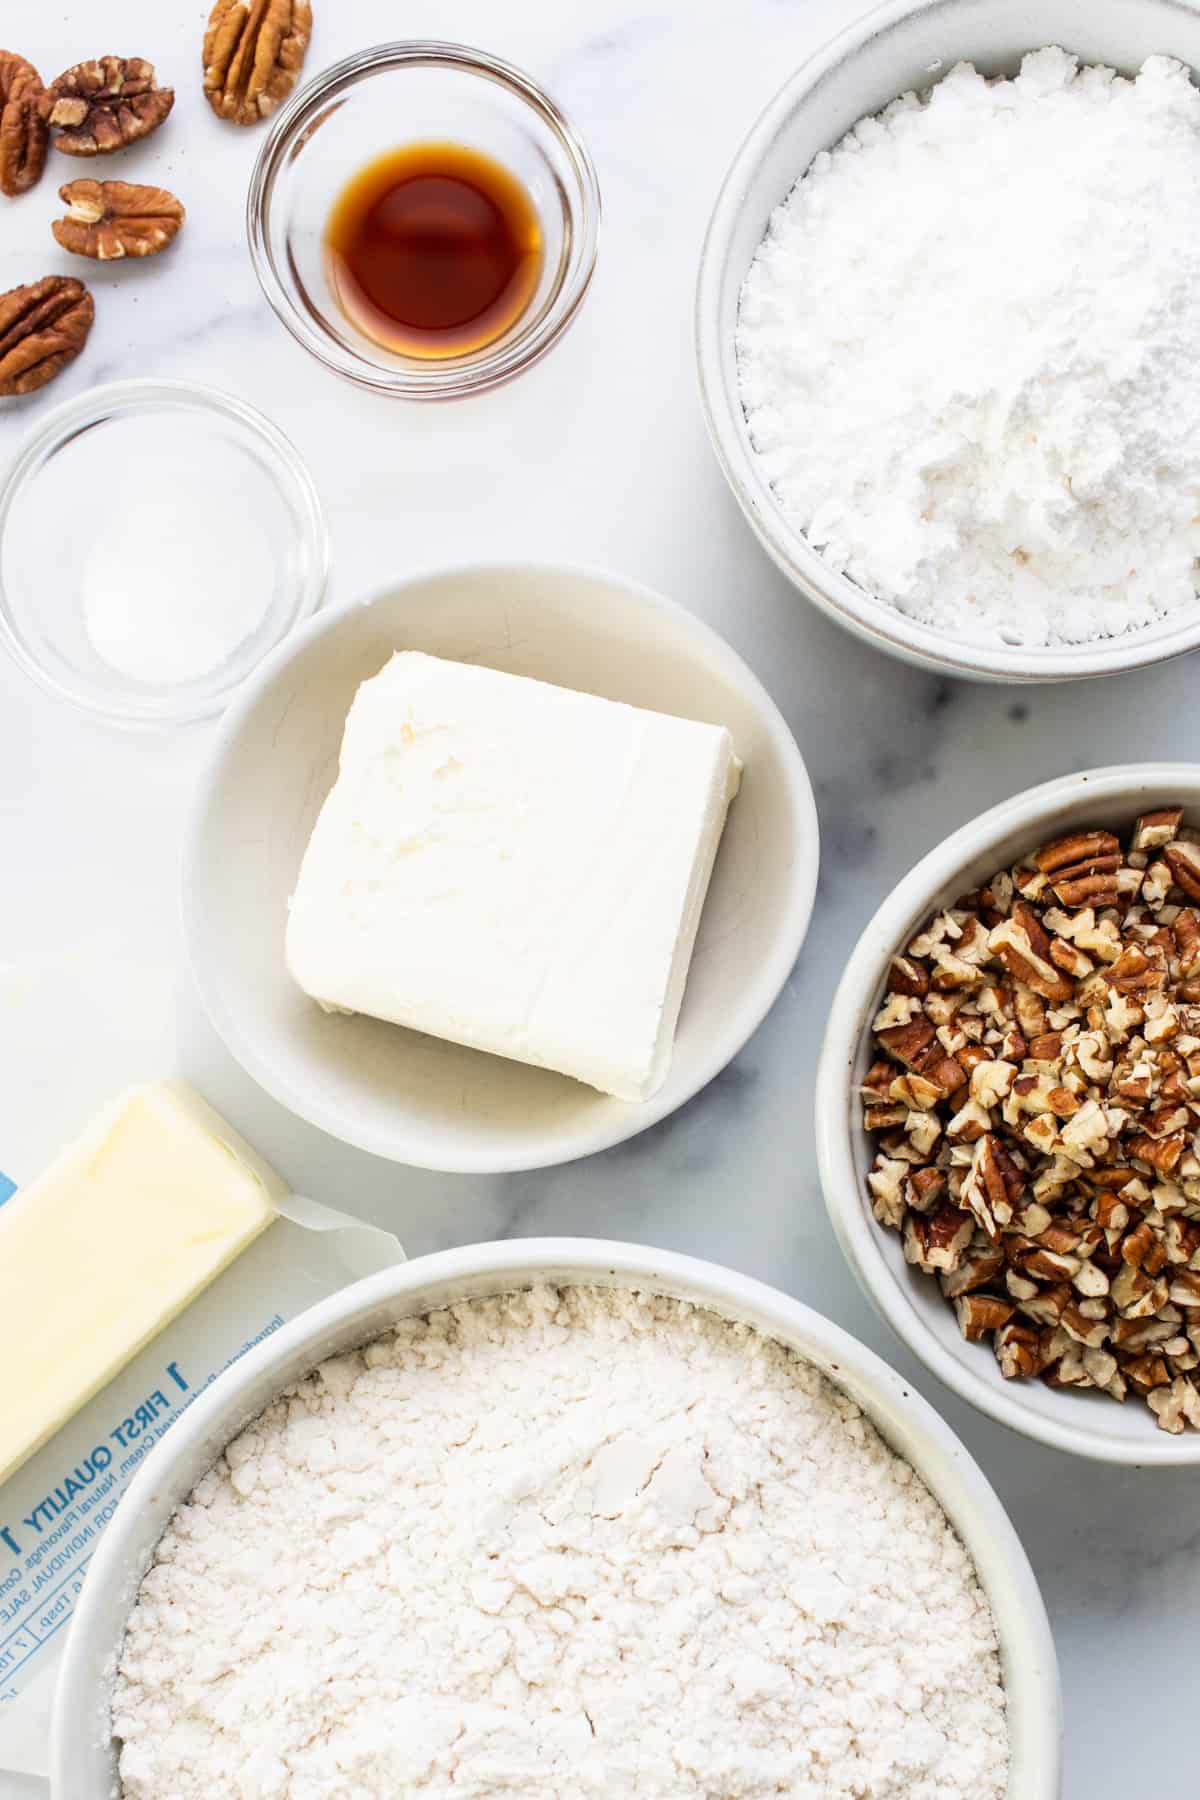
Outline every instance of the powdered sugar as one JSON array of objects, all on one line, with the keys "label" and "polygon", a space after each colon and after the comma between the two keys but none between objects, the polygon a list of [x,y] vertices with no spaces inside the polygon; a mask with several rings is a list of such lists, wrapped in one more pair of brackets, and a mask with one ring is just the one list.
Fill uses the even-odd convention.
[{"label": "powdered sugar", "polygon": [[172,1522],[143,1585],[123,1651],[113,1710],[128,1800],[194,1800],[234,1792],[248,1800],[375,1800],[403,1795],[613,1797],[665,1800],[869,1796],[874,1800],[995,1800],[1006,1790],[1007,1740],[993,1622],[969,1559],[931,1495],[846,1398],[780,1346],[680,1302],[582,1288],[544,1289],[406,1320],[391,1337],[325,1364],[237,1439]]},{"label": "powdered sugar", "polygon": [[1048,48],[1025,57],[1019,79],[988,83],[969,65],[959,65],[922,100],[908,94],[820,157],[774,215],[743,288],[737,343],[742,394],[753,442],[782,507],[834,567],[910,615],[962,638],[1039,645],[1114,636],[1196,603],[1200,445],[1200,98],[1182,65],[1154,56],[1132,82]]}]

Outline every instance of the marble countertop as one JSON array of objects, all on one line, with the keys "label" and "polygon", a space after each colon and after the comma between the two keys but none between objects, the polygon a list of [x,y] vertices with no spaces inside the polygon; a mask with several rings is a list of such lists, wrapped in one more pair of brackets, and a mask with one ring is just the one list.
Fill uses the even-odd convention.
[{"label": "marble countertop", "polygon": [[[318,5],[309,71],[400,30],[481,45],[529,69],[559,100],[589,141],[606,209],[595,284],[576,326],[538,370],[498,394],[438,409],[409,408],[339,385],[289,340],[260,298],[244,246],[241,203],[257,137],[216,123],[198,93],[202,9],[122,0],[119,32],[95,29],[88,6],[8,0],[4,37],[50,76],[79,58],[111,50],[151,57],[179,97],[163,132],[123,160],[120,174],[172,187],[190,209],[184,238],[155,263],[88,270],[98,317],[87,352],[44,396],[1,404],[0,462],[6,462],[49,404],[95,383],[132,376],[195,379],[236,391],[276,420],[307,459],[324,499],[334,544],[333,605],[347,602],[409,568],[468,557],[533,555],[603,564],[661,588],[716,625],[769,685],[807,756],[820,808],[824,850],[817,909],[806,948],[775,1010],[730,1069],[678,1115],[613,1152],[561,1169],[496,1179],[445,1177],[390,1166],[333,1142],[276,1107],[233,1064],[200,1018],[176,950],[176,848],[209,729],[152,738],[106,732],[47,697],[0,655],[0,959],[20,959],[87,936],[138,965],[178,969],[182,1067],[305,1190],[396,1229],[411,1254],[497,1236],[570,1233],[614,1236],[696,1253],[767,1279],[830,1315],[905,1372],[960,1432],[1007,1504],[1042,1584],[1063,1665],[1067,1800],[1114,1800],[1192,1786],[1200,1536],[1195,1475],[1093,1466],[1023,1442],[957,1402],[908,1358],[859,1293],[828,1227],[812,1155],[812,1080],[824,1018],[844,959],[880,897],[919,854],[984,807],[1048,776],[1113,760],[1200,755],[1188,662],[1092,684],[1023,690],[962,686],[900,666],[838,631],[798,598],[759,551],[725,487],[707,443],[694,380],[690,307],[700,239],[719,180],[743,133],[786,73],[858,9],[854,0],[581,0],[569,8],[537,0],[410,0],[401,18],[385,0]],[[0,290],[69,265],[49,235],[56,182],[94,171],[55,158],[39,190],[2,208]],[[6,1800],[41,1790],[0,1780]]]}]

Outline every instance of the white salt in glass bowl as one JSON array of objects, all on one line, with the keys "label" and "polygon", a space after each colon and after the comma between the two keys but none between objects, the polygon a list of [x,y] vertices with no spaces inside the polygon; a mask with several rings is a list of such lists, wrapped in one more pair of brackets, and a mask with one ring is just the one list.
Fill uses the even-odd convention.
[{"label": "white salt in glass bowl", "polygon": [[853,633],[901,659],[956,676],[1003,682],[1038,682],[1103,675],[1165,660],[1200,645],[1200,600],[1184,613],[1124,636],[1076,646],[1038,647],[970,644],[910,619],[832,569],[784,515],[752,450],[738,388],[734,339],[740,289],[771,215],[819,152],[832,146],[861,118],[877,112],[906,90],[924,90],[958,61],[971,60],[986,75],[1015,74],[1025,51],[1059,44],[1087,63],[1102,63],[1132,75],[1149,54],[1163,53],[1200,68],[1200,10],[1188,0],[1037,0],[885,0],[810,57],[772,100],[738,150],[717,200],[702,253],[695,307],[695,328],[701,393],[713,446],[731,489],[763,547],[803,595]]},{"label": "white salt in glass bowl", "polygon": [[[271,421],[238,397],[191,383],[133,380],[90,388],[49,412],[27,439],[0,485],[0,641],[23,669],[47,691],[113,726],[151,729],[187,724],[219,713],[245,677],[323,599],[329,566],[328,537],[315,485],[293,446]],[[129,663],[114,667],[91,639],[86,601],[90,553],[126,508],[137,508],[139,482],[157,483],[150,513],[169,489],[189,523],[213,533],[248,530],[268,579],[241,636],[219,662],[170,676],[138,670],[137,614],[127,622]],[[159,531],[145,554],[162,585],[166,610],[176,598]],[[179,626],[184,640],[196,628],[185,619]]]},{"label": "white salt in glass bowl", "polygon": [[1149,1409],[1134,1396],[1119,1404],[1104,1396],[1002,1378],[989,1345],[966,1343],[936,1281],[905,1263],[899,1235],[874,1221],[866,1183],[874,1153],[861,1119],[860,1084],[871,1061],[870,1026],[883,994],[890,961],[932,913],[1047,841],[1075,827],[1108,826],[1119,833],[1142,812],[1175,803],[1184,804],[1189,822],[1200,823],[1200,763],[1123,765],[1066,776],[1017,795],[955,832],[920,861],[886,898],[857,943],[835,996],[818,1069],[816,1092],[816,1139],[820,1174],[827,1207],[842,1249],[868,1297],[902,1340],[941,1381],[988,1416],[1036,1441],[1095,1460],[1144,1466],[1200,1466],[1200,1431],[1171,1436],[1158,1428]]},{"label": "white salt in glass bowl", "polygon": [[540,1281],[638,1288],[691,1301],[787,1345],[851,1397],[895,1450],[908,1461],[943,1508],[972,1558],[995,1618],[1007,1696],[1011,1759],[1008,1800],[1055,1800],[1060,1793],[1061,1701],[1053,1640],[1035,1578],[1013,1527],[985,1475],[933,1408],[874,1353],[817,1313],[773,1288],[716,1265],[644,1247],[578,1239],[536,1239],[471,1246],[430,1255],[365,1279],[307,1311],[236,1362],[184,1413],[140,1470],[94,1555],[73,1619],[58,1683],[51,1753],[53,1800],[108,1800],[119,1791],[111,1724],[111,1680],[129,1612],[156,1543],[174,1511],[231,1439],[287,1386],[326,1358],[369,1342],[402,1318],[469,1299],[519,1290]]},{"label": "white salt in glass bowl", "polygon": [[[215,1027],[244,1068],[282,1104],[346,1142],[401,1162],[445,1171],[496,1172],[561,1163],[618,1143],[660,1120],[696,1093],[735,1056],[777,997],[801,949],[811,912],[819,857],[817,817],[805,765],[787,725],[755,676],[715,632],[680,606],[617,576],[570,567],[515,564],[471,566],[412,576],[365,604],[315,619],[262,668],[229,711],[203,782],[185,853],[183,887],[185,934],[200,993]],[[646,1104],[628,1105],[554,1073],[443,1042],[376,1019],[324,1013],[292,980],[283,962],[286,910],[309,834],[334,777],[344,722],[355,690],[401,647],[473,662],[729,728],[746,771],[733,804],[704,909],[667,1082]]]}]

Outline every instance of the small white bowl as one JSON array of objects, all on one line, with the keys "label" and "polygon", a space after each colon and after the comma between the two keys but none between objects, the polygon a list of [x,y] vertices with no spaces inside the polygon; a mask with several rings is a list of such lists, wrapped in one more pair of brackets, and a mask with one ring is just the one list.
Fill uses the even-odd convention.
[{"label": "small white bowl", "polygon": [[985,1475],[933,1408],[876,1355],[818,1313],[774,1289],[714,1264],[643,1247],[578,1239],[545,1239],[476,1245],[431,1255],[365,1279],[310,1309],[236,1362],[183,1415],[136,1477],[93,1558],[71,1628],[56,1695],[51,1751],[53,1800],[108,1800],[118,1790],[110,1707],[111,1681],[130,1608],[157,1542],[173,1512],[231,1439],[287,1386],[324,1359],[371,1341],[401,1318],[468,1299],[517,1290],[541,1281],[633,1287],[692,1301],[786,1344],[853,1398],[891,1446],[908,1461],[944,1509],[972,1558],[995,1617],[1007,1696],[1012,1757],[1007,1800],[1055,1800],[1060,1793],[1061,1703],[1054,1646],[1037,1583],[1014,1529]]},{"label": "small white bowl", "polygon": [[1099,1461],[1160,1466],[1200,1465],[1200,1431],[1171,1436],[1158,1428],[1148,1408],[1134,1396],[1121,1405],[1104,1396],[1051,1388],[1040,1382],[1004,1380],[989,1345],[966,1343],[936,1281],[905,1263],[899,1235],[879,1225],[871,1213],[866,1178],[873,1161],[873,1147],[862,1125],[859,1086],[872,1059],[869,1027],[883,995],[889,961],[930,915],[994,873],[1074,826],[1106,825],[1119,832],[1145,811],[1176,802],[1185,805],[1193,821],[1200,816],[1200,764],[1126,765],[1070,775],[1039,786],[989,810],[926,855],[889,895],[861,936],[836,993],[819,1063],[816,1090],[816,1138],[821,1181],[832,1224],[852,1269],[877,1310],[928,1368],[955,1392],[994,1419],[1039,1442]]},{"label": "small white bowl", "polygon": [[973,645],[912,620],[832,569],[785,516],[752,449],[738,389],[735,334],[740,289],[772,213],[821,150],[831,147],[862,117],[876,113],[905,91],[926,89],[958,61],[971,60],[986,75],[1015,74],[1024,52],[1059,44],[1089,63],[1102,63],[1132,75],[1147,57],[1159,52],[1200,67],[1200,10],[1179,0],[1040,0],[1036,8],[1006,0],[886,0],[813,54],[772,100],[740,147],[717,199],[703,250],[696,294],[695,327],[701,394],[712,442],[731,489],[764,548],[801,593],[850,631],[901,659],[961,677],[1004,682],[1037,682],[1103,675],[1165,660],[1200,644],[1200,600],[1187,611],[1146,629],[1082,645],[1039,648]]},{"label": "small white bowl", "polygon": [[[292,637],[260,671],[228,713],[202,786],[183,862],[184,930],[200,992],[213,1024],[244,1068],[282,1104],[344,1141],[397,1161],[443,1171],[497,1172],[559,1164],[621,1142],[660,1120],[700,1090],[737,1054],[781,990],[804,941],[814,898],[819,854],[816,811],[803,759],[784,720],[757,679],[719,636],[683,608],[623,578],[579,568],[518,564],[470,566],[412,576],[367,604],[319,618]],[[399,647],[480,663],[665,712],[726,725],[746,766],[742,789],[731,810],[703,914],[669,1077],[645,1105],[627,1105],[556,1074],[446,1043],[368,1017],[327,1015],[302,993],[286,971],[283,953],[286,907],[315,817],[334,777],[344,722],[355,691]]]}]

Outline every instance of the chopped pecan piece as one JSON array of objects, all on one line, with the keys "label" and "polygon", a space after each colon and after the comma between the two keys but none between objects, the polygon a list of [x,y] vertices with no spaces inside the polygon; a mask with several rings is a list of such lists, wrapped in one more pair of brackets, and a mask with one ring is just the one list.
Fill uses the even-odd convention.
[{"label": "chopped pecan piece", "polygon": [[[1066,973],[1057,969],[1050,959],[1050,940],[1029,903],[1022,901],[1015,904],[1009,917],[991,932],[989,942],[991,949],[999,954],[1009,972],[1043,999],[1059,1002],[1071,998],[1075,984]],[[1025,1020],[1020,1020],[1025,1030]]]},{"label": "chopped pecan piece", "polygon": [[927,1215],[910,1213],[904,1226],[904,1252],[906,1260],[931,1273],[955,1270],[974,1234],[974,1221],[970,1215],[950,1206],[942,1206]]},{"label": "chopped pecan piece", "polygon": [[1011,1303],[988,1295],[968,1293],[955,1299],[955,1309],[961,1333],[969,1342],[978,1342],[989,1332],[999,1329],[1012,1317],[1014,1309]]},{"label": "chopped pecan piece", "polygon": [[1168,1175],[1174,1170],[1182,1155],[1186,1144],[1186,1136],[1182,1131],[1157,1140],[1146,1134],[1137,1134],[1127,1140],[1127,1148],[1131,1158],[1148,1163],[1161,1174]]},{"label": "chopped pecan piece", "polygon": [[993,1337],[993,1348],[1003,1376],[1007,1379],[1035,1377],[1046,1367],[1048,1359],[1047,1348],[1041,1331],[1011,1319],[997,1329]]},{"label": "chopped pecan piece", "polygon": [[1041,1280],[1054,1283],[1068,1281],[1077,1274],[1081,1265],[1079,1258],[1073,1254],[1055,1251],[1036,1246],[1020,1260],[1020,1266],[1024,1272]]},{"label": "chopped pecan piece", "polygon": [[909,1179],[906,1194],[908,1204],[915,1210],[921,1212],[930,1211],[946,1189],[946,1177],[943,1171],[935,1168],[917,1170]]},{"label": "chopped pecan piece", "polygon": [[94,318],[94,303],[86,287],[70,277],[50,276],[0,295],[0,396],[28,395],[52,380],[83,349]]},{"label": "chopped pecan piece", "polygon": [[1164,848],[1163,859],[1167,864],[1177,885],[1193,900],[1200,900],[1200,845],[1178,838]]},{"label": "chopped pecan piece", "polygon": [[1059,870],[1053,877],[1050,884],[1051,891],[1062,906],[1074,912],[1088,907],[1101,910],[1116,903],[1122,890],[1121,857],[1115,854],[1095,857]]},{"label": "chopped pecan piece", "polygon": [[1156,1274],[1163,1265],[1161,1261],[1155,1265],[1159,1241],[1154,1231],[1145,1220],[1141,1219],[1137,1224],[1127,1231],[1119,1246],[1121,1260],[1135,1268],[1146,1266],[1149,1274]]},{"label": "chopped pecan piece", "polygon": [[917,1016],[906,1024],[890,1027],[876,1032],[877,1041],[888,1054],[909,1068],[919,1067],[924,1054],[935,1041],[934,1028],[924,1016]]},{"label": "chopped pecan piece", "polygon": [[1160,1277],[1156,1282],[1145,1271],[1130,1264],[1123,1264],[1112,1284],[1112,1299],[1118,1311],[1126,1319],[1149,1319],[1158,1314],[1169,1299],[1168,1282]]},{"label": "chopped pecan piece", "polygon": [[901,1160],[880,1157],[867,1179],[873,1202],[873,1211],[879,1222],[898,1230],[903,1226],[907,1207],[903,1186],[908,1174],[908,1165]]},{"label": "chopped pecan piece", "polygon": [[1111,1335],[1113,1343],[1129,1354],[1137,1354],[1169,1341],[1174,1334],[1174,1326],[1167,1322],[1161,1322],[1155,1319],[1138,1319],[1118,1317],[1112,1322]]},{"label": "chopped pecan piece", "polygon": [[1017,1301],[1020,1312],[1040,1327],[1056,1327],[1068,1306],[1072,1304],[1072,1290],[1067,1282],[1057,1282],[1052,1285],[1035,1291],[1033,1295]]},{"label": "chopped pecan piece", "polygon": [[1093,1213],[1098,1223],[1107,1231],[1124,1232],[1129,1224],[1130,1215],[1129,1208],[1118,1193],[1101,1190],[1094,1198],[1092,1205]]},{"label": "chopped pecan piece", "polygon": [[1200,1221],[1184,1219],[1176,1216],[1168,1216],[1164,1223],[1163,1242],[1166,1255],[1171,1264],[1200,1267]]},{"label": "chopped pecan piece", "polygon": [[1163,1357],[1152,1354],[1144,1354],[1129,1358],[1122,1363],[1123,1370],[1131,1384],[1141,1393],[1145,1394],[1155,1387],[1167,1385],[1172,1378]]},{"label": "chopped pecan piece", "polygon": [[311,35],[312,15],[308,0],[216,0],[210,14],[203,45],[204,92],[217,116],[244,125],[253,125],[273,112],[292,89],[302,65]]},{"label": "chopped pecan piece", "polygon": [[1042,873],[1049,875],[1075,864],[1086,864],[1098,857],[1105,857],[1120,852],[1119,840],[1112,833],[1102,830],[1070,834],[1049,843],[1036,852],[1033,861]]},{"label": "chopped pecan piece", "polygon": [[1200,972],[1200,914],[1189,908],[1183,908],[1174,921],[1173,931],[1176,941],[1179,972],[1184,979]]},{"label": "chopped pecan piece", "polygon": [[939,1278],[942,1291],[948,1299],[955,1299],[973,1292],[994,1282],[1004,1272],[1005,1258],[1001,1249],[988,1245],[972,1247],[966,1254],[956,1270],[942,1274]]},{"label": "chopped pecan piece", "polygon": [[119,181],[98,181],[84,178],[61,186],[58,196],[68,205],[68,215],[51,225],[55,238],[65,250],[100,260],[154,255],[171,242],[184,222],[185,212],[180,202],[166,190]]},{"label": "chopped pecan piece", "polygon": [[[1003,1226],[1010,1222],[1025,1185],[1021,1172],[993,1133],[988,1133],[978,1143],[972,1162],[972,1174],[981,1186],[988,1210],[995,1221]],[[964,1197],[969,1184],[964,1182]]]},{"label": "chopped pecan piece", "polygon": [[1139,945],[1128,945],[1118,958],[1103,971],[1102,979],[1117,992],[1124,994],[1140,994],[1159,990],[1165,986],[1167,975],[1161,961],[1153,959]]},{"label": "chopped pecan piece", "polygon": [[1185,1311],[1189,1311],[1200,1308],[1200,1272],[1189,1270],[1178,1270],[1172,1274],[1169,1289],[1169,1297],[1172,1303]]},{"label": "chopped pecan piece", "polygon": [[1178,1376],[1166,1387],[1155,1387],[1146,1398],[1161,1428],[1174,1434],[1182,1432],[1186,1423],[1200,1428],[1200,1391],[1184,1376]]},{"label": "chopped pecan piece", "polygon": [[43,96],[43,118],[56,133],[55,147],[66,154],[86,157],[111,152],[146,137],[163,123],[173,107],[174,90],[157,86],[154,65],[141,59],[106,56],[73,66],[58,77]]},{"label": "chopped pecan piece", "polygon": [[930,977],[924,966],[910,957],[898,955],[892,959],[886,991],[914,997],[922,997],[928,993],[930,985]]},{"label": "chopped pecan piece", "polygon": [[30,189],[39,179],[45,163],[48,134],[42,111],[43,86],[36,69],[24,58],[12,52],[0,50],[0,192],[12,198]]},{"label": "chopped pecan piece", "polygon": [[1183,816],[1183,807],[1171,807],[1150,812],[1138,818],[1131,840],[1131,850],[1142,851],[1160,848],[1171,842],[1179,830]]},{"label": "chopped pecan piece", "polygon": [[881,1060],[872,1064],[863,1081],[861,1092],[870,1104],[886,1103],[891,1097],[891,1088],[895,1073],[894,1066],[889,1062]]},{"label": "chopped pecan piece", "polygon": [[864,1123],[868,1131],[881,1131],[897,1125],[902,1125],[908,1116],[908,1110],[902,1103],[868,1106],[864,1112]]},{"label": "chopped pecan piece", "polygon": [[1059,936],[1051,940],[1049,953],[1050,959],[1057,967],[1077,980],[1081,980],[1093,971],[1094,965],[1091,959],[1079,948]]}]

